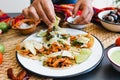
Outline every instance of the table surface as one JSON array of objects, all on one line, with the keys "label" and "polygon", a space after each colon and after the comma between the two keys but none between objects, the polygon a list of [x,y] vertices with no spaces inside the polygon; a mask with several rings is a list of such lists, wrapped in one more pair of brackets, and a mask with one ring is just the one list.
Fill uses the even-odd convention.
[{"label": "table surface", "polygon": [[[85,29],[83,29],[83,30],[92,34],[96,36],[97,37],[99,38],[102,43],[105,49],[104,52],[104,57],[100,64],[93,70],[89,72],[82,75],[72,77],[66,78],[61,78],[57,79],[57,78],[53,80],[67,80],[65,79],[70,80],[120,80],[120,72],[119,72],[114,69],[113,68],[106,56],[106,53],[108,49],[114,46],[115,45],[112,45],[117,37],[120,36],[120,34],[118,33],[109,32],[109,31],[103,29],[105,28],[100,28],[102,27],[94,24],[89,24],[95,28],[91,28],[91,30],[89,27]],[[0,40],[3,41],[3,43],[8,45],[10,44],[7,44],[7,40],[5,41],[4,42],[4,37],[3,36],[9,34],[10,34],[10,32],[8,33],[2,34],[3,40],[2,37]],[[19,15],[20,14],[15,13],[17,14],[10,13],[9,15],[12,17]],[[1,73],[3,72],[0,72],[0,80],[2,80],[5,78],[1,78],[2,74]],[[0,64],[0,67],[3,67],[5,63],[5,61],[2,66]],[[21,40],[27,37],[25,35]],[[99,33],[95,31],[98,31],[99,29]],[[10,50],[6,51],[8,53],[10,52],[8,51]],[[38,76],[34,76],[36,77],[40,78]],[[34,78],[30,80],[35,80]],[[22,36],[21,34],[20,37]],[[10,39],[9,39],[8,40],[12,40]],[[17,38],[19,38],[18,36]],[[43,76],[42,78],[44,78]]]}]

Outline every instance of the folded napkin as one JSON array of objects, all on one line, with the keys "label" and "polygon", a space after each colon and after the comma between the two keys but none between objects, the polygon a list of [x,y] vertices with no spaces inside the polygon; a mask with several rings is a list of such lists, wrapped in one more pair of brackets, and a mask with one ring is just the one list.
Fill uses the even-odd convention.
[{"label": "folded napkin", "polygon": [[1,10],[0,11],[0,22],[4,21],[5,22],[9,24],[9,22],[11,18],[9,15]]}]

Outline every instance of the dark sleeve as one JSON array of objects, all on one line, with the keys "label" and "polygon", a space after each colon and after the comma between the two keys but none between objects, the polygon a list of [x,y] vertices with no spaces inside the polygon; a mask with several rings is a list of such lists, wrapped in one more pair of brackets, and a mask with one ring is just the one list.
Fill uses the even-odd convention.
[{"label": "dark sleeve", "polygon": [[53,3],[57,3],[59,0],[52,0]]},{"label": "dark sleeve", "polygon": [[[58,4],[73,4],[77,2],[77,0],[52,0],[53,3]],[[34,0],[31,0],[31,4],[33,1]]]},{"label": "dark sleeve", "polygon": [[[53,3],[56,3],[61,0],[52,0]],[[31,0],[31,4],[33,1],[34,0]]]},{"label": "dark sleeve", "polygon": [[60,0],[60,2],[59,0],[60,4],[74,4],[78,1],[76,0]]},{"label": "dark sleeve", "polygon": [[51,0],[54,2],[52,3],[59,4],[74,4],[78,1],[76,0]]}]

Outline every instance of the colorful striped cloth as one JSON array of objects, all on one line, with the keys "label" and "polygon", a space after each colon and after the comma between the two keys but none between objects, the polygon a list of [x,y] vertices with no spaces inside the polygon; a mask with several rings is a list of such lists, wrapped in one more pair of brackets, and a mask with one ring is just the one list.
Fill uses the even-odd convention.
[{"label": "colorful striped cloth", "polygon": [[1,10],[0,11],[0,22],[5,21],[3,22],[9,23],[9,22],[11,18],[9,15],[5,13]]}]

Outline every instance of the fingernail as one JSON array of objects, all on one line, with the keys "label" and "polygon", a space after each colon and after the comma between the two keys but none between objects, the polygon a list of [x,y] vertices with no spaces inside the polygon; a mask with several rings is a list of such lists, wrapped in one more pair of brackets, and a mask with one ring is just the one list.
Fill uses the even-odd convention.
[{"label": "fingernail", "polygon": [[56,22],[55,21],[55,19],[52,19],[52,23]]}]

